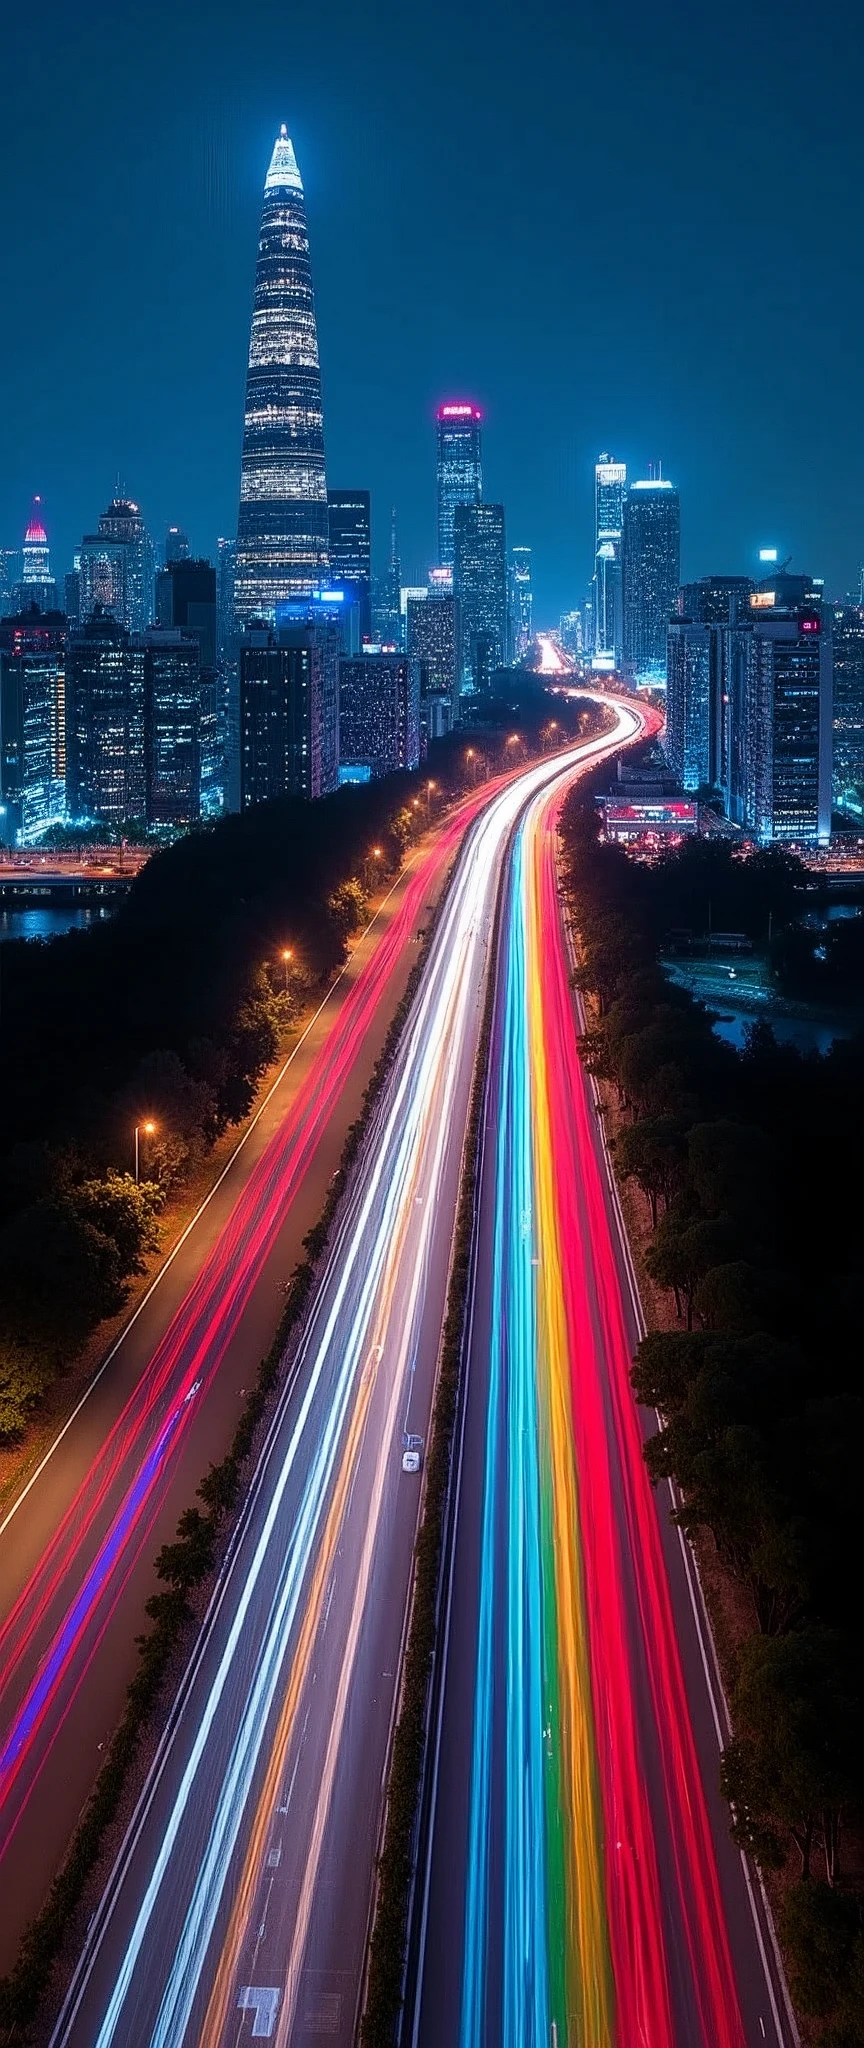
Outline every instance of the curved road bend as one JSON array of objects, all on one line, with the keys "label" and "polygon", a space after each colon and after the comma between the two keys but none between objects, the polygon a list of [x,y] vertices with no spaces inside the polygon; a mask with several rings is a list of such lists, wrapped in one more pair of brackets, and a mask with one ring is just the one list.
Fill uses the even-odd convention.
[{"label": "curved road bend", "polygon": [[555,825],[562,784],[529,804],[513,842],[499,949],[464,1437],[435,1762],[429,1860],[423,1876],[420,1987],[407,2039],[424,2048],[724,2048],[791,2048],[796,2039],[765,1908],[731,1839],[718,1785],[722,1699],[689,1552],[669,1521],[669,1493],[654,1498],[642,1460],[642,1442],[655,1423],[634,1405],[628,1371],[640,1329],[638,1296],[592,1086],[579,1064],[568,949],[557,894]]},{"label": "curved road bend", "polygon": [[266,1098],[261,1113],[91,1385],[87,1395],[20,1497],[0,1518],[0,1891],[0,1971],[12,1964],[24,1926],[40,1905],[96,1776],[136,1664],[135,1636],[145,1624],[144,1604],[154,1585],[153,1560],[206,1469],[227,1450],[248,1385],[279,1321],[282,1284],[302,1251],[302,1237],[316,1218],[414,958],[416,933],[440,889],[467,825],[489,795],[478,790],[409,861]]},{"label": "curved road bend", "polygon": [[[226,1569],[53,2038],[76,2048],[191,2047],[269,2038],[285,2047],[320,2035],[343,2044],[352,2041],[363,1961],[386,1756],[420,1492],[417,1479],[401,1471],[403,1430],[425,1431],[442,1324],[463,1141],[485,989],[498,883],[511,828],[527,794],[561,776],[561,759],[542,763],[487,802],[462,849],[395,1067],[355,1175],[348,1204],[313,1309],[293,1383],[280,1402]],[[584,761],[639,731],[634,713],[622,709],[615,738],[575,750]]]}]

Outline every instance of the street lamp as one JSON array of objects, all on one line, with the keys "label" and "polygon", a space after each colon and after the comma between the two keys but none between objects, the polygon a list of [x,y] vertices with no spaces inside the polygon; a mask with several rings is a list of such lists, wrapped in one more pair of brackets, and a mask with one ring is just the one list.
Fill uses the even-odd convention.
[{"label": "street lamp", "polygon": [[476,750],[472,747],[466,748],[466,761],[471,764],[472,772],[472,786],[476,786]]},{"label": "street lamp", "polygon": [[156,1124],[151,1120],[147,1120],[140,1124],[136,1124],[134,1129],[135,1165],[135,1178],[136,1184],[140,1184],[140,1164],[139,1141],[139,1132],[143,1130],[144,1134],[149,1137],[156,1133]]},{"label": "street lamp", "polygon": [[288,994],[289,986],[289,966],[293,958],[293,948],[287,947],[282,950],[281,956],[284,967],[284,971],[285,993]]},{"label": "street lamp", "polygon": [[437,785],[434,779],[429,779],[426,784],[426,800],[427,822],[429,818],[430,812],[431,793],[435,789]]}]

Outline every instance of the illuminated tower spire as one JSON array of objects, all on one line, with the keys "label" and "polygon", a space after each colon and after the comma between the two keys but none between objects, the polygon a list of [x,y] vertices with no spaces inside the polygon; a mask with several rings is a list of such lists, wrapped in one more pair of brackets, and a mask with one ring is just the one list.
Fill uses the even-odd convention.
[{"label": "illuminated tower spire", "polygon": [[293,146],[284,124],[275,143],[265,183],[258,252],[247,381],[235,580],[235,612],[242,623],[254,617],[273,618],[277,602],[310,593],[327,567],[328,517],[319,362],[304,194]]}]

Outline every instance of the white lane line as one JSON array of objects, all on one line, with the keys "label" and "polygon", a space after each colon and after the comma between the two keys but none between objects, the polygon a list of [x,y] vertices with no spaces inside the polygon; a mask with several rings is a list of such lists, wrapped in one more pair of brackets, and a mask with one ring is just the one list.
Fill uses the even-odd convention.
[{"label": "white lane line", "polygon": [[0,1538],[25,1501],[99,1383],[108,1367],[232,1168],[307,1038],[320,1018],[330,999],[353,964],[360,947],[377,921],[384,907],[414,863],[417,855],[413,853],[358,940],[353,952],[328,989],[322,1001],[287,1058],[230,1157],[153,1280],[38,1465],[0,1523]]}]

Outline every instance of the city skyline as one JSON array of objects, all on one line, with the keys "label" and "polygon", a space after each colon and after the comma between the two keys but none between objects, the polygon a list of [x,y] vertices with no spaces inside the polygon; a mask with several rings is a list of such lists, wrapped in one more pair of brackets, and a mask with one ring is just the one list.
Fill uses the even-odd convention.
[{"label": "city skyline", "polygon": [[[742,77],[730,76],[707,23],[688,44],[692,73],[683,92],[680,22],[671,8],[654,25],[654,48],[631,6],[612,47],[610,26],[544,15],[526,44],[508,10],[493,48],[482,13],[458,26],[462,62],[483,86],[473,130],[446,65],[433,92],[415,74],[421,58],[413,30],[397,58],[388,7],[361,40],[339,7],[326,68],[309,25],[263,9],[254,52],[222,8],[195,44],[196,103],[191,107],[156,62],[164,18],[157,4],[148,52],[129,67],[123,108],[109,109],[86,78],[86,51],[50,5],[43,94],[56,78],[55,146],[69,166],[69,193],[52,191],[52,264],[37,262],[36,215],[44,213],[50,167],[22,145],[21,117],[14,110],[0,142],[8,214],[7,262],[26,316],[9,340],[11,406],[3,425],[0,537],[18,545],[32,494],[43,496],[56,572],[122,481],[156,534],[178,521],[203,555],[234,526],[243,386],[261,181],[280,121],[285,119],[302,163],[312,232],[330,473],[370,488],[376,510],[376,556],[385,555],[388,506],[396,502],[408,579],[427,568],[435,536],[434,413],[452,390],[474,394],[484,413],[487,496],[507,506],[510,538],[533,549],[538,616],[548,620],[581,601],[591,555],[593,463],[610,443],[636,474],[661,458],[685,504],[682,574],[745,570],[768,539],[839,591],[857,587],[856,480],[864,466],[852,347],[861,285],[850,265],[842,322],[823,321],[816,296],[798,292],[801,247],[819,246],[835,270],[854,243],[859,140],[843,108],[850,66],[831,67],[820,49],[805,79],[771,6],[746,31],[753,72],[771,83],[757,110]],[[586,82],[615,76],[616,166],[610,174],[603,250],[589,250],[573,227],[588,194],[605,116]],[[77,192],[91,188],[107,158],[117,165],[116,191],[103,192],[104,232],[83,265]],[[720,288],[703,222],[715,218],[723,196],[731,255]],[[501,206],[511,133],[519,133],[520,191],[512,221]],[[794,421],[820,392],[820,445],[804,449]],[[701,136],[717,112],[727,139],[722,176]],[[565,77],[585,80],[572,141],[563,107]],[[13,29],[11,54],[31,83],[32,52]],[[808,170],[795,154],[796,124],[807,112]],[[443,165],[434,141],[442,121],[452,135]],[[190,11],[179,31],[186,58],[196,16]],[[513,230],[518,264],[502,260]]]}]

